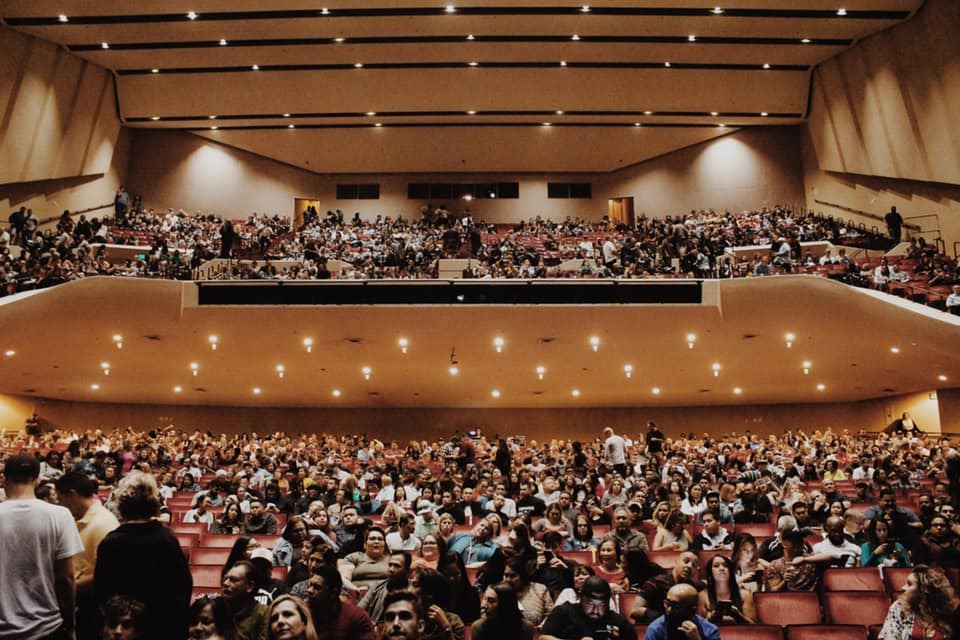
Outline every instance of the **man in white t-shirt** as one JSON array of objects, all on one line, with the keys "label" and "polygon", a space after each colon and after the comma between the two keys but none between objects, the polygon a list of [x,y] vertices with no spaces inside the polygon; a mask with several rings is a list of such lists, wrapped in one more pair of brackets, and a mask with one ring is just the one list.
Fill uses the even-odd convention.
[{"label": "man in white t-shirt", "polygon": [[813,545],[813,556],[807,556],[806,561],[829,561],[836,566],[845,567],[854,567],[859,566],[861,551],[860,547],[846,539],[844,535],[845,522],[842,517],[832,516],[827,519],[824,527],[825,539]]},{"label": "man in white t-shirt", "polygon": [[34,496],[41,466],[35,457],[27,455],[18,455],[6,459],[5,469],[7,498],[0,506],[0,624],[0,637],[13,640],[38,640],[52,638],[59,640],[75,640],[75,585],[73,557],[83,551],[83,545],[72,515],[68,509],[39,500]]},{"label": "man in white t-shirt", "polygon": [[420,549],[421,545],[421,541],[413,534],[415,525],[413,516],[409,514],[403,514],[398,519],[398,531],[387,534],[385,539],[387,546],[392,552],[401,551],[416,551]]},{"label": "man in white t-shirt", "polygon": [[604,456],[607,463],[613,466],[614,470],[624,478],[627,476],[626,461],[626,444],[623,438],[615,434],[611,426],[604,429],[605,442],[604,445]]}]

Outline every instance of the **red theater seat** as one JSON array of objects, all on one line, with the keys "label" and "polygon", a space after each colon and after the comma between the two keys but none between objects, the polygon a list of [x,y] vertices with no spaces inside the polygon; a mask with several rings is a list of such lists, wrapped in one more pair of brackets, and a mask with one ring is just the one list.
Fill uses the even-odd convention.
[{"label": "red theater seat", "polygon": [[191,564],[190,569],[193,580],[193,588],[208,588],[220,590],[222,584],[221,573],[222,566],[208,565],[195,565]]},{"label": "red theater seat", "polygon": [[754,595],[759,623],[781,626],[794,625],[818,624],[822,620],[819,600],[815,592],[773,592],[769,593],[758,593]]},{"label": "red theater seat", "polygon": [[650,551],[648,554],[648,558],[651,562],[668,569],[672,569],[676,564],[677,560],[683,552],[681,551],[672,551],[663,550],[659,551]]},{"label": "red theater seat", "polygon": [[823,593],[823,601],[826,621],[831,624],[868,626],[883,623],[890,605],[890,599],[885,592],[861,591],[836,591]]},{"label": "red theater seat", "polygon": [[867,567],[865,568],[832,568],[825,570],[823,578],[823,584],[826,591],[875,591],[880,592],[885,590],[882,577],[877,567]]},{"label": "red theater seat", "polygon": [[225,548],[194,547],[191,551],[190,560],[191,564],[198,565],[216,565],[222,567],[226,562],[231,549]]},{"label": "red theater seat", "polygon": [[783,640],[783,631],[781,627],[774,625],[769,625],[758,624],[754,625],[734,625],[724,626],[720,627],[722,640]]},{"label": "red theater seat", "polygon": [[208,548],[231,548],[239,537],[238,535],[212,534],[204,534],[201,538],[200,542],[201,546]]},{"label": "red theater seat", "polygon": [[775,524],[771,523],[759,523],[755,524],[751,523],[747,523],[743,524],[736,524],[734,530],[736,534],[744,533],[748,533],[752,535],[756,538],[764,537],[766,538],[771,537],[775,534],[776,530]]},{"label": "red theater seat", "polygon": [[[867,635],[864,627],[856,625],[793,625],[786,628],[786,640],[867,640]],[[725,635],[723,640],[727,640]]]}]

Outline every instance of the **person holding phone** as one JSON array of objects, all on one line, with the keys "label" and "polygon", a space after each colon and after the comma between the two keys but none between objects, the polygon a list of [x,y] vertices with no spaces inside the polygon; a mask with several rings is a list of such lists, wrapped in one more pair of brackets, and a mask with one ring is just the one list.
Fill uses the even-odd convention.
[{"label": "person holding phone", "polygon": [[[554,608],[544,622],[539,636],[540,640],[611,640],[615,638],[619,640],[636,640],[636,633],[632,624],[623,616],[610,609],[611,588],[604,579],[597,576],[591,576],[584,581],[579,602],[570,602]],[[701,640],[720,640],[718,635],[712,638],[704,638]]]},{"label": "person holding phone", "polygon": [[713,623],[697,614],[698,594],[696,589],[691,585],[682,583],[671,587],[664,601],[664,614],[653,621],[649,626],[645,635],[645,640],[671,640],[677,638],[683,638],[687,640],[720,640],[721,636],[718,627]]},{"label": "person holding phone", "polygon": [[905,547],[896,539],[889,536],[890,525],[888,521],[882,518],[877,518],[871,521],[867,529],[868,541],[861,545],[861,567],[881,566],[910,567],[911,563],[910,557]]},{"label": "person holding phone", "polygon": [[738,585],[733,560],[724,556],[718,555],[711,558],[707,566],[707,588],[698,593],[698,614],[716,625],[733,624],[752,624],[757,620],[752,592]]}]

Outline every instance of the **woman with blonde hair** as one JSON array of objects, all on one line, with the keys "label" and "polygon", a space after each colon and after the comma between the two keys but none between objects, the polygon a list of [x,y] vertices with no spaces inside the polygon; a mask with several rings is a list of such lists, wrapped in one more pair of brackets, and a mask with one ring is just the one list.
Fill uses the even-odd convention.
[{"label": "woman with blonde hair", "polygon": [[302,599],[290,595],[281,595],[271,604],[268,616],[269,628],[268,640],[319,640],[309,608]]},{"label": "woman with blonde hair", "polygon": [[914,639],[945,640],[952,637],[952,622],[955,617],[958,604],[953,589],[945,575],[924,565],[918,565],[908,577],[903,592],[899,598],[891,604],[885,621],[879,635],[879,640],[910,640]]}]

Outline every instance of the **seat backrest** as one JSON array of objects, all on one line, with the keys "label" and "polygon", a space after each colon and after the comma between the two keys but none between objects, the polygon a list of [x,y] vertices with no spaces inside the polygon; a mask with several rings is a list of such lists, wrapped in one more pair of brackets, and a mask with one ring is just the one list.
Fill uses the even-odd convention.
[{"label": "seat backrest", "polygon": [[783,626],[795,624],[817,624],[822,621],[819,598],[815,592],[767,592],[754,594],[759,623]]},{"label": "seat backrest", "polygon": [[222,567],[226,562],[231,549],[225,548],[194,547],[191,551],[190,558],[191,564],[198,565],[215,565]]},{"label": "seat backrest", "polygon": [[822,625],[791,625],[786,628],[786,640],[867,640],[867,633],[864,627],[856,625],[834,625],[830,624]]},{"label": "seat backrest", "polygon": [[706,575],[707,568],[713,557],[720,555],[731,557],[732,551],[728,550],[700,550],[698,554],[700,562],[702,574]]},{"label": "seat backrest", "polygon": [[175,535],[181,547],[185,552],[189,549],[198,545],[199,541],[199,534],[189,533],[176,533]]},{"label": "seat backrest", "polygon": [[184,523],[175,523],[171,524],[170,528],[175,534],[184,533],[188,533],[203,534],[209,530],[209,526],[205,523]]},{"label": "seat backrest", "polygon": [[752,535],[756,538],[761,537],[771,537],[775,534],[776,530],[775,524],[767,522],[769,523],[747,523],[735,525],[735,533],[748,533]]},{"label": "seat backrest", "polygon": [[912,573],[913,569],[909,567],[884,567],[882,571],[885,584],[888,592],[893,596],[904,590],[905,584],[908,576]]},{"label": "seat backrest", "polygon": [[190,564],[190,571],[193,578],[193,585],[194,589],[201,588],[220,588],[222,584],[221,574],[222,566],[208,565],[194,565]]},{"label": "seat backrest", "polygon": [[823,593],[823,599],[826,622],[830,624],[848,624],[866,626],[884,623],[890,604],[890,599],[885,592],[865,591],[834,591]]},{"label": "seat backrest", "polygon": [[859,568],[828,568],[823,574],[823,583],[825,591],[885,591],[883,581],[878,567],[863,567]]},{"label": "seat backrest", "polygon": [[589,551],[565,551],[561,554],[563,558],[569,560],[574,561],[582,565],[589,566],[594,564],[593,554]]},{"label": "seat backrest", "polygon": [[207,548],[232,548],[234,544],[239,537],[239,535],[220,534],[210,534],[208,533],[201,536],[200,545]]},{"label": "seat backrest", "polygon": [[672,569],[676,564],[677,560],[683,552],[681,551],[672,551],[663,550],[659,551],[652,551],[648,552],[648,559],[653,563],[667,569]]},{"label": "seat backrest", "polygon": [[780,626],[759,624],[749,625],[726,625],[721,627],[721,634],[722,640],[783,640],[783,630]]}]

